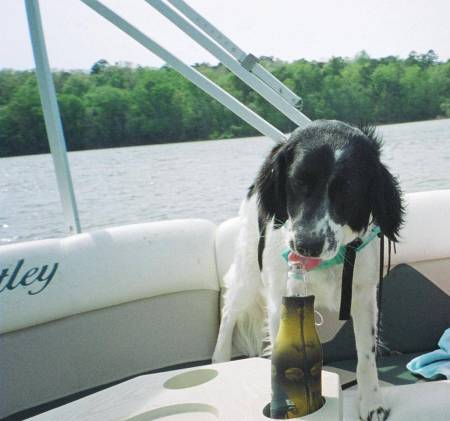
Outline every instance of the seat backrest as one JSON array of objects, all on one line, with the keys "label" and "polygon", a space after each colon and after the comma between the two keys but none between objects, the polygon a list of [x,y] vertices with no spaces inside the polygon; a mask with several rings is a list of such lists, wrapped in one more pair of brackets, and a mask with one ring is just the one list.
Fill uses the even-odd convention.
[{"label": "seat backrest", "polygon": [[[405,198],[406,212],[405,224],[401,232],[401,239],[397,247],[397,253],[392,255],[392,262],[393,266],[403,263],[407,263],[428,278],[439,289],[445,294],[450,295],[450,247],[449,222],[448,215],[450,215],[450,190],[442,190],[407,194]],[[321,340],[324,345],[325,357],[329,362],[337,359],[354,358],[354,345],[348,339],[353,339],[352,329],[347,322],[338,321],[338,314],[325,309],[319,308],[324,317],[325,323],[318,329]],[[216,240],[217,252],[217,262],[222,288],[223,286],[223,278],[232,263],[236,240],[240,226],[239,217],[225,222],[218,227]],[[407,293],[414,294],[413,289]],[[443,309],[434,309],[439,312]],[[394,313],[391,317],[395,317]]]},{"label": "seat backrest", "polygon": [[0,285],[0,417],[68,395],[144,372],[182,363],[209,359],[215,343],[218,327],[219,289],[214,248],[216,225],[206,220],[177,220],[133,225],[100,230],[61,239],[27,242],[0,247],[0,271],[3,275]]}]

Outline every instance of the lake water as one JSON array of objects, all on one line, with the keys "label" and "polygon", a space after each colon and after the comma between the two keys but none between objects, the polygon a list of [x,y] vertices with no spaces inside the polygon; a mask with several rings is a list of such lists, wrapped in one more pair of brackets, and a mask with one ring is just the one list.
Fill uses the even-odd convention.
[{"label": "lake water", "polygon": [[[204,218],[217,222],[236,216],[239,206],[263,159],[274,143],[263,136],[253,138],[183,143],[75,152],[68,153],[83,231],[118,225],[176,218]],[[50,154],[0,159],[0,245],[18,241],[65,236],[65,230],[52,162]],[[450,119],[380,126],[385,143],[383,159],[393,173],[398,176],[404,191],[409,192],[437,189],[450,188]]]}]

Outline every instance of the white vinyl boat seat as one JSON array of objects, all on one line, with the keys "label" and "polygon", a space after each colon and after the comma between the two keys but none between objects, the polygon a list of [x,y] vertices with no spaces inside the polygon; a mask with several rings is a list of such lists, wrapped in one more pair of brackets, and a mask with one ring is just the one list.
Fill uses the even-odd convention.
[{"label": "white vinyl boat seat", "polygon": [[[0,247],[0,274],[4,274],[0,284],[0,418],[22,419],[116,382],[141,374],[181,366],[203,364],[211,358],[219,326],[222,279],[231,263],[240,220],[236,218],[218,226],[206,220],[182,220],[147,223],[104,229],[60,239],[25,242]],[[450,211],[450,190],[411,194],[407,196],[407,219],[397,254],[393,256],[393,268],[384,285],[382,339],[388,348],[379,363],[381,379],[396,384],[416,380],[405,373],[404,362],[415,354],[434,350],[440,335],[448,325],[450,284],[450,237],[446,228]],[[351,324],[338,321],[337,315],[323,311],[326,323],[319,330],[324,349],[325,363],[339,371],[344,382],[352,379],[355,360]]]},{"label": "white vinyl boat seat", "polygon": [[[407,216],[396,254],[392,254],[392,270],[385,277],[383,285],[382,314],[378,362],[380,379],[385,383],[396,385],[413,383],[422,380],[410,374],[405,365],[415,356],[436,350],[438,341],[446,328],[450,327],[450,237],[447,230],[441,229],[448,224],[447,217],[450,213],[450,191],[434,191],[410,194],[406,196]],[[325,317],[325,324],[317,329],[323,345],[325,368],[340,373],[342,384],[356,379],[356,353],[352,321],[342,322],[338,320],[338,315],[323,309],[319,309]],[[225,245],[229,243],[231,235],[236,237],[239,223],[237,219],[225,222],[218,229],[217,238],[219,274],[223,277],[232,260],[232,249],[225,250]]]},{"label": "white vinyl boat seat", "polygon": [[[16,413],[18,420],[72,399],[87,391],[147,372],[177,365],[209,360],[216,340],[219,320],[219,284],[217,277],[215,246],[216,225],[208,221],[191,219],[139,224],[106,229],[59,239],[25,242],[0,247],[0,271],[8,271],[0,293],[0,418]],[[24,413],[19,412],[32,407],[39,407]],[[36,279],[41,272],[43,281]]]}]

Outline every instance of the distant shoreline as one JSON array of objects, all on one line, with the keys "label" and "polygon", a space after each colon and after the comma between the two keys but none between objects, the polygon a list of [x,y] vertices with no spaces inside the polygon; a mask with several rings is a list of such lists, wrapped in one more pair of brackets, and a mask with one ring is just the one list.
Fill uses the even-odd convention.
[{"label": "distant shoreline", "polygon": [[[198,141],[183,145],[167,144],[154,147],[109,149],[69,154],[73,184],[76,195],[82,228],[86,232],[105,227],[182,218],[202,218],[218,223],[236,216],[242,199],[245,195],[273,142],[262,137],[205,142]],[[65,228],[53,166],[52,156],[24,156],[0,161],[2,189],[0,197],[7,205],[3,207],[0,217],[0,245],[29,240],[60,237],[65,235]],[[382,155],[383,162],[398,179],[405,193],[450,188],[450,119],[380,126],[379,130],[385,140]]]},{"label": "distant shoreline", "polygon": [[[167,142],[155,143],[140,145],[122,145],[111,147],[76,150],[68,151],[68,154],[91,151],[98,151],[108,149],[131,148],[137,148],[142,147],[167,145],[176,144],[183,144],[205,142],[213,142],[225,140],[228,141],[256,138],[267,138],[262,135],[255,135],[253,136],[238,137],[232,138],[210,139],[197,139],[185,141],[179,141]],[[434,122],[444,120],[450,120],[450,117],[441,117],[432,119],[395,123],[391,123],[376,125],[373,126],[379,127],[410,124],[419,123]],[[0,159],[4,159],[22,157],[30,156],[47,155],[51,155],[50,151],[45,153],[33,154],[27,154],[3,157],[0,157]]]},{"label": "distant shoreline", "polygon": [[[163,65],[160,69],[111,65],[104,60],[98,60],[88,72],[54,72],[53,76],[68,150],[73,151],[236,138],[258,136],[257,131],[184,78],[172,68]],[[384,124],[396,124],[450,117],[450,94],[447,81],[450,70],[450,61],[440,62],[436,54],[431,50],[424,54],[411,53],[406,60],[392,56],[374,59],[363,52],[351,59],[334,57],[326,62],[307,61],[302,59],[288,63],[268,57],[261,57],[259,62],[292,90],[302,96],[303,112],[312,119],[336,119],[356,125],[360,122]],[[0,70],[0,157],[48,153],[49,149],[35,72],[24,71]],[[282,132],[288,133],[295,129],[295,124],[249,88],[222,65],[198,64],[195,69],[217,84]]]}]

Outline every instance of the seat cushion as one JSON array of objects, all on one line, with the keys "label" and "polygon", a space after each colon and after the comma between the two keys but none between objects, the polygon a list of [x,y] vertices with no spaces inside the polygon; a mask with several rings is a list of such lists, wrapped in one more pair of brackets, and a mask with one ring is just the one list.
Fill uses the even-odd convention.
[{"label": "seat cushion", "polygon": [[[400,264],[391,270],[384,278],[381,308],[381,326],[379,334],[380,345],[379,350],[383,356],[402,354],[424,353],[437,349],[437,344],[444,330],[450,326],[450,297],[437,285],[410,266],[405,264]],[[356,359],[356,349],[352,321],[347,321],[333,338],[323,344],[324,358],[325,365],[339,361]]]},{"label": "seat cushion", "polygon": [[382,322],[380,338],[389,350],[403,353],[426,352],[437,349],[437,344],[445,329],[450,326],[450,296],[435,283],[407,264],[402,264],[395,267],[385,278],[382,302]]},{"label": "seat cushion", "polygon": [[6,333],[81,313],[142,299],[181,291],[202,290],[219,291],[214,248],[216,226],[207,220],[190,219],[147,223],[108,228],[58,239],[26,242],[3,246],[1,250],[0,272],[9,274],[0,284],[0,333]]}]

